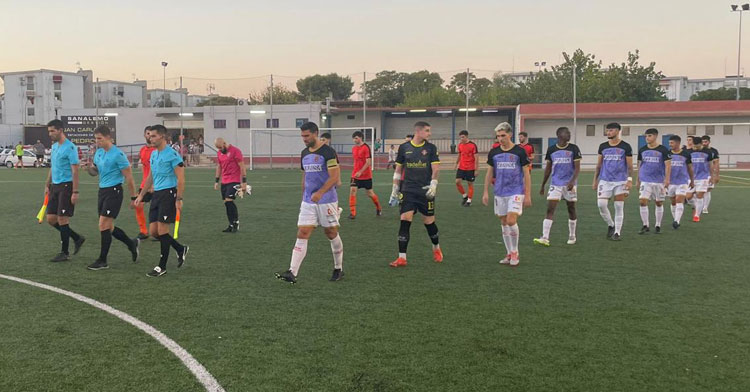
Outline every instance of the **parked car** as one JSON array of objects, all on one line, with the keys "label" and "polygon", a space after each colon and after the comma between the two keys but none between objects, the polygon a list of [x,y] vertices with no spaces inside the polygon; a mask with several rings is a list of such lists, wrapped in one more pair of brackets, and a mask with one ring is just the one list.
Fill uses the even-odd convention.
[{"label": "parked car", "polygon": [[[26,149],[23,156],[23,167],[39,167],[40,165],[36,158],[36,154],[32,150]],[[13,168],[19,162],[14,150],[13,154],[6,156],[3,163],[8,168]]]},{"label": "parked car", "polygon": [[0,148],[0,162],[5,162],[5,158],[12,153],[16,152],[12,149],[6,148]]}]

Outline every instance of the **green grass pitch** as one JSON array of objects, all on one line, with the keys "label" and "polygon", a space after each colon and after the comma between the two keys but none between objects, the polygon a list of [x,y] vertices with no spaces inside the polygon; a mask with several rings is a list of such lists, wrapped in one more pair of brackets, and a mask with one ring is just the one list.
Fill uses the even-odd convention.
[{"label": "green grass pitch", "polygon": [[[213,169],[188,169],[180,240],[192,246],[186,265],[178,270],[172,254],[166,275],[155,280],[144,275],[158,262],[158,243],[143,242],[140,262],[134,265],[123,245],[114,240],[108,270],[92,272],[84,268],[99,255],[95,180],[83,173],[80,199],[71,227],[88,238],[82,250],[71,262],[55,264],[46,261],[59,251],[58,232],[34,219],[42,200],[45,170],[0,170],[0,273],[60,287],[101,301],[151,324],[188,350],[229,391],[413,391],[545,391],[750,391],[750,275],[747,201],[750,197],[750,172],[728,172],[714,192],[710,213],[700,224],[690,223],[689,208],[679,231],[672,230],[669,208],[665,208],[663,235],[637,235],[640,222],[635,194],[627,200],[622,242],[605,240],[606,227],[597,212],[590,171],[581,175],[577,245],[568,246],[566,209],[559,207],[549,249],[535,246],[531,239],[539,235],[547,202],[538,194],[541,170],[533,170],[533,204],[519,220],[521,266],[513,268],[497,264],[504,252],[499,221],[482,203],[479,186],[471,208],[462,208],[449,171],[441,173],[436,210],[445,263],[432,263],[429,239],[418,219],[412,226],[408,268],[390,269],[387,264],[397,256],[398,209],[385,207],[383,217],[376,217],[370,200],[360,192],[358,219],[342,219],[345,279],[336,283],[327,282],[333,266],[330,246],[320,229],[313,235],[295,287],[275,280],[272,273],[287,269],[294,241],[300,198],[300,172],[287,170],[249,172],[254,195],[238,202],[242,229],[236,235],[219,232],[228,225],[220,196],[213,188]],[[175,357],[150,337],[102,311],[60,295],[0,278],[0,391],[199,391],[202,387]],[[374,188],[385,206],[390,192],[390,172],[378,171]],[[134,213],[124,206],[117,223],[131,236],[137,234]],[[348,187],[338,190],[345,217],[348,213]]]}]

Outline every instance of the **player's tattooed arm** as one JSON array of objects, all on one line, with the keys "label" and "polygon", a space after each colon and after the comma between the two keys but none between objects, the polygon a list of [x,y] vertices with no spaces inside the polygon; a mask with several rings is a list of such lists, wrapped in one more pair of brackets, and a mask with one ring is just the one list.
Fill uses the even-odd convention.
[{"label": "player's tattooed arm", "polygon": [[694,188],[694,173],[692,165],[692,163],[688,163],[687,165],[687,169],[689,176],[690,182],[689,186],[690,188]]}]

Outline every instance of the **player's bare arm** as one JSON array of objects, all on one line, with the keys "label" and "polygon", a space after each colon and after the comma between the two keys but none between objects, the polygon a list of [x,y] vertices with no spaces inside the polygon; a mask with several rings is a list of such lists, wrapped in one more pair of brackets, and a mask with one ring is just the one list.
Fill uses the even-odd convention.
[{"label": "player's bare arm", "polygon": [[592,185],[592,189],[596,191],[599,181],[599,177],[601,168],[603,161],[603,155],[599,154],[595,171],[594,179]]}]

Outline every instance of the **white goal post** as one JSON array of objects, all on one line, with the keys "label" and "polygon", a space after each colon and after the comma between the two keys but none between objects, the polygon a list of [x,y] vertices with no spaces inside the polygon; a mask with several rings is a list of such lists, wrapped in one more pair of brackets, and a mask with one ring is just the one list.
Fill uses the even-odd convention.
[{"label": "white goal post", "polygon": [[[264,168],[299,168],[299,164],[301,152],[305,147],[301,137],[299,128],[250,128],[246,139],[238,141],[249,160],[248,168],[252,170]],[[331,133],[330,145],[336,151],[343,166],[348,166],[349,160],[347,156],[351,151],[353,144],[352,135],[356,130],[365,133],[365,142],[370,145],[371,151],[372,166],[375,167],[375,153],[374,148],[376,136],[374,127],[338,127],[336,128],[319,128],[319,136],[325,133]]]}]

